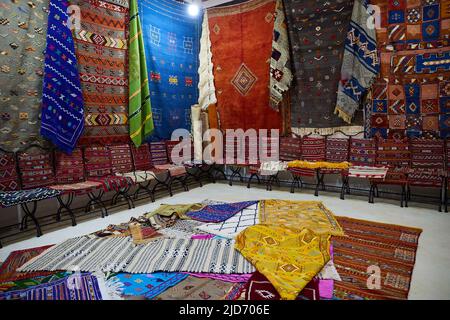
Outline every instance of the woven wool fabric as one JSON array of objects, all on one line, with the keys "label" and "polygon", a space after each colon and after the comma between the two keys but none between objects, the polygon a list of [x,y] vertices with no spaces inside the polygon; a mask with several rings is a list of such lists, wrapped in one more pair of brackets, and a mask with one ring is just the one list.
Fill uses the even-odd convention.
[{"label": "woven wool fabric", "polygon": [[17,269],[23,265],[28,261],[37,256],[43,252],[47,249],[51,247],[51,245],[47,246],[44,246],[15,251],[11,252],[5,261],[1,264],[0,269],[0,281],[1,283],[20,280],[40,276],[47,276],[53,274],[50,272],[46,272],[26,273],[18,272]]},{"label": "woven wool fabric", "polygon": [[301,145],[302,140],[298,138],[290,137],[280,137],[280,160],[285,161],[290,161],[297,160],[301,158],[301,153],[302,143]]},{"label": "woven wool fabric", "polygon": [[375,140],[371,139],[355,139],[351,138],[350,143],[349,161],[355,165],[364,165],[371,166],[375,165],[376,157],[376,144]]},{"label": "woven wool fabric", "polygon": [[349,168],[348,173],[346,173],[349,177],[366,178],[370,178],[385,179],[386,176],[389,168],[387,167],[382,166],[378,167],[370,166],[353,166]]},{"label": "woven wool fabric", "polygon": [[330,259],[329,251],[330,241],[330,234],[319,235],[307,229],[295,229],[282,226],[260,224],[248,228],[238,235],[236,242],[236,249],[255,266],[257,270],[267,278],[277,290],[282,299],[293,300],[323,267]]},{"label": "woven wool fabric", "polygon": [[223,300],[228,292],[234,285],[231,283],[213,279],[201,278],[189,276],[182,282],[166,291],[155,298],[155,300]]},{"label": "woven wool fabric", "polygon": [[91,147],[88,147],[84,149],[85,167],[86,173],[88,178],[95,177],[99,177],[106,176],[112,174],[111,156],[111,152],[108,147],[100,146],[95,146]]},{"label": "woven wool fabric", "polygon": [[102,295],[96,277],[90,274],[80,274],[75,283],[73,277],[71,276],[48,283],[41,284],[27,289],[11,291],[0,293],[0,300],[102,300]]},{"label": "woven wool fabric", "polygon": [[[302,159],[308,162],[313,161],[324,161],[325,159],[326,147],[325,138],[304,137],[301,141],[301,159]],[[315,171],[311,168],[305,167],[307,168],[291,168],[290,172],[296,175],[307,176],[315,176]],[[298,158],[293,161],[299,160]]]},{"label": "woven wool fabric", "polygon": [[327,138],[326,141],[326,153],[325,160],[328,162],[341,162],[348,161],[349,149],[349,139],[341,138]]},{"label": "woven wool fabric", "polygon": [[139,5],[139,14],[144,32],[143,36],[145,46],[153,115],[155,130],[152,136],[156,139],[170,139],[173,131],[180,128],[191,130],[190,119],[191,106],[197,103],[198,97],[198,89],[199,47],[201,22],[200,17],[192,17],[187,14],[188,5],[171,0],[140,0]]},{"label": "woven wool fabric", "polygon": [[174,214],[175,214],[181,219],[186,219],[185,213],[189,212],[191,210],[198,210],[204,207],[205,206],[199,203],[194,203],[196,204],[162,204],[155,210],[149,213],[144,214],[145,217],[149,218],[154,215],[170,216]]},{"label": "woven wool fabric", "polygon": [[16,159],[13,153],[6,153],[0,152],[0,192],[5,191],[14,191],[20,188],[18,181],[18,176],[16,166]]},{"label": "woven wool fabric", "polygon": [[62,192],[58,190],[54,190],[49,188],[34,188],[30,190],[24,190],[10,191],[0,192],[0,207],[8,207],[26,203],[55,197],[62,194]]},{"label": "woven wool fabric", "polygon": [[129,33],[129,52],[128,56],[129,60],[129,112],[130,134],[131,139],[136,147],[139,147],[152,132],[154,128],[153,122],[153,118],[151,110],[150,95],[143,37],[142,34],[140,19],[138,13],[137,0],[130,0],[129,6],[130,10]]},{"label": "woven wool fabric", "polygon": [[144,144],[137,148],[135,146],[131,146],[132,153],[133,157],[132,156],[135,170],[139,171],[143,171],[151,169],[152,167],[151,157],[149,148],[148,144]]},{"label": "woven wool fabric", "polygon": [[289,47],[288,30],[287,32],[286,18],[284,13],[283,2],[280,0],[276,0],[276,7],[274,25],[274,31],[272,43],[272,54],[270,62],[270,106],[276,110],[279,110],[279,106],[283,98],[283,93],[289,90],[293,77],[292,73],[290,69],[291,65]]},{"label": "woven wool fabric", "polygon": [[46,42],[47,20],[49,0],[45,0],[37,2],[13,1],[2,1],[2,18],[0,44],[2,52],[0,56],[0,68],[1,72],[0,83],[0,147],[12,151],[29,143],[42,140],[39,134],[40,122],[43,67],[44,58],[42,53],[45,49]]},{"label": "woven wool fabric", "polygon": [[275,13],[275,0],[252,0],[241,4],[207,9],[210,33],[212,56],[212,61],[214,65],[214,81],[217,97],[217,111],[219,115],[221,129],[281,129],[281,115],[270,107],[269,95],[269,66],[271,55]]},{"label": "woven wool fabric", "polygon": [[264,200],[260,201],[259,214],[259,219],[260,223],[265,224],[281,225],[292,228],[306,228],[318,234],[344,235],[344,232],[335,218],[332,212],[325,207],[321,201],[301,201],[279,200]]},{"label": "woven wool fabric", "polygon": [[411,155],[409,149],[409,144],[406,139],[401,141],[397,140],[389,139],[385,140],[380,138],[377,145],[377,164],[381,165],[385,165],[399,167],[409,167],[411,160]]},{"label": "woven wool fabric", "polygon": [[258,208],[258,203],[256,203],[243,209],[230,218],[222,222],[218,223],[209,223],[200,225],[198,229],[208,233],[231,239],[235,238],[240,232],[244,230],[248,227],[259,223]]},{"label": "woven wool fabric", "polygon": [[293,65],[293,72],[296,80],[292,89],[291,120],[293,131],[298,134],[307,134],[313,132],[324,134],[332,134],[336,129],[352,134],[362,130],[362,114],[358,113],[355,117],[353,126],[351,126],[334,114],[344,50],[345,40],[349,25],[354,1],[327,0],[311,1],[306,2],[289,0],[284,2],[286,10]]},{"label": "woven wool fabric", "polygon": [[24,152],[18,153],[18,166],[21,174],[22,184],[22,189],[30,189],[48,186],[55,182],[55,176],[53,170],[52,156],[49,152],[42,150],[38,152]]},{"label": "woven wool fabric", "polygon": [[110,150],[111,156],[111,160],[112,172],[117,173],[128,173],[133,171],[133,165],[132,156],[129,144],[123,144],[121,145],[112,145],[108,147]]},{"label": "woven wool fabric", "polygon": [[349,28],[345,42],[345,48],[341,70],[341,78],[337,96],[337,101],[335,111],[345,122],[351,123],[354,114],[361,104],[363,96],[372,83],[379,71],[380,67],[380,61],[377,50],[376,37],[375,28],[369,27],[370,14],[367,0],[355,0]]},{"label": "woven wool fabric", "polygon": [[31,287],[37,286],[43,284],[49,283],[60,279],[65,277],[70,274],[66,272],[59,272],[57,273],[52,273],[46,276],[42,275],[43,276],[37,276],[29,278],[13,280],[4,282],[0,280],[0,292],[4,292],[11,291],[27,289]]},{"label": "woven wool fabric", "polygon": [[78,148],[75,148],[70,155],[60,151],[55,153],[55,165],[56,169],[55,174],[56,183],[60,184],[84,182],[84,167],[83,159],[82,150]]},{"label": "woven wool fabric", "polygon": [[173,225],[158,231],[167,238],[180,238],[187,239],[191,238],[195,235],[201,234],[204,232],[196,230],[202,223],[197,221],[191,220],[177,220]]},{"label": "woven wool fabric", "polygon": [[153,165],[161,165],[168,164],[169,159],[168,158],[167,150],[165,142],[152,142],[148,144],[150,145],[150,147],[151,161]]},{"label": "woven wool fabric", "polygon": [[128,1],[123,1],[127,6],[126,7],[102,0],[70,0],[70,5],[76,5],[80,8],[81,18],[81,28],[73,31],[76,52],[85,108],[85,128],[79,144],[88,145],[95,143],[126,142],[130,141],[128,122],[128,86],[127,63],[127,42]]},{"label": "woven wool fabric", "polygon": [[123,286],[122,295],[143,296],[148,299],[150,299],[162,293],[171,287],[181,282],[189,276],[187,274],[179,273],[155,272],[157,273],[145,274],[134,274],[122,273],[116,274],[113,278],[117,279]]},{"label": "woven wool fabric", "polygon": [[226,274],[206,273],[186,273],[194,277],[201,278],[206,278],[223,281],[224,282],[238,283],[242,282],[244,283],[248,281],[252,275],[252,273],[244,274]]},{"label": "woven wool fabric", "polygon": [[72,32],[68,23],[69,17],[67,11],[70,4],[66,1],[50,0],[50,4],[47,35],[47,44],[45,54],[43,87],[42,100],[41,129],[40,134],[54,143],[58,149],[68,153],[72,152],[76,145],[84,127],[84,115],[83,100],[75,53],[74,42],[72,36]]},{"label": "woven wool fabric", "polygon": [[233,273],[250,273],[254,271],[253,266],[240,254],[234,248],[234,241],[226,240],[163,239],[141,245],[134,245],[130,237],[115,237],[99,238],[86,236],[67,240],[51,248],[39,256],[31,260],[22,266],[18,271],[34,271],[79,270],[88,272],[103,271],[134,273],[151,273],[159,271],[176,272],[190,272]]},{"label": "woven wool fabric", "polygon": [[208,205],[200,210],[194,211],[190,211],[185,215],[192,219],[204,222],[218,222],[225,221],[239,212],[243,209],[258,203],[257,201],[244,201],[246,202],[229,203],[212,205]]},{"label": "woven wool fabric", "polygon": [[[332,241],[334,250],[334,263],[342,279],[334,283],[334,297],[340,299],[358,300],[363,299],[407,299],[411,281],[419,238],[422,230],[403,226],[385,224],[343,217],[337,217],[345,232],[348,237],[333,237]],[[371,290],[367,288],[367,280],[369,276],[367,268],[374,265],[379,266],[381,271],[381,288],[377,290]]]},{"label": "woven wool fabric", "polygon": [[348,169],[351,165],[351,163],[347,162],[348,161],[340,162],[334,162],[320,161],[312,162],[314,161],[310,161],[294,160],[296,161],[292,161],[287,164],[289,168],[295,168],[316,169]]}]

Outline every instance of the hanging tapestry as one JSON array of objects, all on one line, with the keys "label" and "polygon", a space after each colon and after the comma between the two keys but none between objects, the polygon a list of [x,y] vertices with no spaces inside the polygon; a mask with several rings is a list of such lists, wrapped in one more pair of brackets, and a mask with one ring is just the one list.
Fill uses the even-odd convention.
[{"label": "hanging tapestry", "polygon": [[272,55],[270,61],[270,106],[278,112],[280,104],[282,101],[284,92],[289,90],[293,77],[291,70],[291,66],[288,35],[285,15],[282,0],[277,0],[276,5],[272,46]]},{"label": "hanging tapestry", "polygon": [[345,43],[345,48],[341,71],[341,79],[339,85],[335,112],[347,123],[351,123],[354,114],[361,104],[363,96],[378,74],[380,63],[377,50],[375,26],[369,27],[370,16],[367,0],[355,0],[349,29]]},{"label": "hanging tapestry", "polygon": [[212,56],[212,61],[214,65],[214,82],[216,87],[217,103],[217,111],[220,118],[220,129],[227,129],[273,129],[281,129],[281,115],[270,107],[269,90],[269,75],[275,14],[275,0],[252,0],[241,4],[207,9],[210,33]]},{"label": "hanging tapestry", "polygon": [[102,296],[96,276],[86,273],[84,274],[80,274],[75,280],[73,276],[66,277],[59,280],[34,286],[27,289],[5,292],[0,294],[0,300],[102,300]]},{"label": "hanging tapestry", "polygon": [[387,3],[379,0],[373,0],[372,3],[380,8],[380,18],[376,31],[378,50],[380,51],[381,65],[380,74],[370,91],[371,98],[366,110],[368,120],[366,130],[369,136],[377,136],[400,139],[406,137],[446,138],[450,136],[450,64],[449,35],[450,15],[447,1],[415,1],[411,2],[397,1]]},{"label": "hanging tapestry", "polygon": [[338,130],[351,134],[362,131],[362,113],[358,112],[355,116],[353,127],[334,114],[341,68],[343,57],[345,40],[349,26],[354,1],[331,0],[303,1],[286,0],[285,2],[291,50],[295,80],[291,93],[291,123],[293,132],[302,135],[314,132],[322,134],[331,134]]},{"label": "hanging tapestry", "polygon": [[[419,239],[422,230],[403,226],[392,225],[343,217],[337,217],[345,232],[347,237],[332,237],[334,253],[334,263],[343,281],[334,281],[334,298],[348,300],[365,300],[408,299],[408,295],[415,262]],[[381,273],[381,289],[368,289],[367,284],[370,279],[370,274],[366,272],[370,266],[379,266]]]},{"label": "hanging tapestry", "polygon": [[130,137],[136,147],[139,147],[152,132],[154,128],[150,102],[150,96],[144,46],[140,20],[138,13],[137,0],[130,0],[129,44],[128,42],[129,50],[128,58],[129,64],[129,115]]},{"label": "hanging tapestry", "polygon": [[233,287],[232,283],[206,278],[200,278],[189,276],[187,279],[156,297],[155,300],[223,300],[228,292]]},{"label": "hanging tapestry", "polygon": [[130,296],[143,296],[148,299],[150,299],[164,292],[169,288],[177,284],[187,278],[188,274],[179,273],[157,272],[156,273],[144,274],[135,274],[121,273],[117,274],[113,277],[122,284],[122,289],[121,294]]},{"label": "hanging tapestry", "polygon": [[85,128],[79,143],[85,145],[95,143],[129,142],[130,138],[128,123],[128,84],[127,65],[128,1],[123,1],[124,6],[100,0],[70,0],[70,4],[79,6],[81,16],[80,28],[75,28],[73,33],[85,108],[84,109]]},{"label": "hanging tapestry", "polygon": [[210,33],[208,21],[208,15],[206,10],[203,15],[202,30],[202,34],[200,40],[199,65],[198,73],[199,75],[199,84],[198,82],[199,94],[198,103],[202,110],[206,110],[211,105],[217,103],[216,90],[215,91],[213,68],[211,46]]},{"label": "hanging tapestry", "polygon": [[302,290],[319,272],[330,259],[329,251],[330,243],[330,234],[318,235],[307,229],[295,229],[282,226],[259,224],[248,228],[239,234],[236,240],[236,249],[255,266],[257,270],[267,278],[277,290],[282,299],[294,300]]},{"label": "hanging tapestry", "polygon": [[260,201],[259,214],[260,223],[278,225],[282,225],[293,228],[307,228],[319,234],[344,235],[343,231],[332,212],[325,207],[321,201],[300,201],[278,200],[264,200]]},{"label": "hanging tapestry", "polygon": [[200,17],[193,17],[188,14],[188,5],[171,0],[140,0],[139,5],[139,13],[144,33],[144,37],[152,108],[155,130],[152,136],[155,139],[170,139],[173,131],[180,128],[190,130],[191,126],[190,122],[191,106],[197,103],[198,97],[198,89],[199,47],[201,22]]},{"label": "hanging tapestry", "polygon": [[47,25],[48,6],[49,0],[40,0],[35,2],[19,1],[2,1],[1,7],[2,13],[0,28],[1,33],[0,44],[0,147],[12,151],[30,143],[42,141],[39,134],[40,124],[43,65],[44,60],[42,52],[45,50]]},{"label": "hanging tapestry", "polygon": [[212,205],[208,205],[201,209],[196,211],[191,211],[185,214],[190,218],[199,221],[206,222],[221,222],[226,220],[235,215],[243,209],[249,207],[258,203],[257,201],[244,201],[246,202],[229,203]]},{"label": "hanging tapestry", "polygon": [[47,44],[45,54],[43,87],[42,100],[41,129],[40,131],[41,135],[53,142],[57,148],[69,154],[73,151],[84,128],[84,118],[83,99],[78,71],[72,32],[68,23],[69,17],[67,11],[69,6],[68,2],[64,1],[50,0],[47,36]]}]

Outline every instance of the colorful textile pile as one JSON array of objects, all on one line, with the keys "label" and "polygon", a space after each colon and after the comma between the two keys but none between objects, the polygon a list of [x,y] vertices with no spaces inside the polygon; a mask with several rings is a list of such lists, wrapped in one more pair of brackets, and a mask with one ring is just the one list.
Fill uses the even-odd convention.
[{"label": "colorful textile pile", "polygon": [[43,87],[42,100],[41,128],[40,132],[42,136],[53,142],[57,148],[67,153],[72,153],[84,128],[84,109],[83,100],[75,53],[74,42],[72,36],[72,31],[70,28],[68,11],[69,3],[65,1],[50,0],[47,36],[47,45],[45,55]]},{"label": "colorful textile pile", "polygon": [[355,0],[349,28],[345,42],[345,48],[341,71],[341,79],[337,96],[337,101],[335,111],[345,122],[351,123],[353,116],[362,103],[363,96],[378,74],[380,66],[380,61],[377,50],[375,27],[370,27],[369,21],[372,18],[369,12],[368,0]]},{"label": "colorful textile pile", "polygon": [[275,225],[278,226],[282,225],[288,228],[297,228],[299,229],[306,228],[317,234],[327,234],[344,236],[344,232],[337,221],[332,212],[325,207],[321,201],[301,201],[279,200],[264,200],[260,201],[259,214],[259,220],[261,224]]},{"label": "colorful textile pile", "polygon": [[200,210],[194,211],[190,211],[185,215],[192,219],[204,222],[213,222],[213,223],[225,221],[239,212],[243,209],[253,205],[257,203],[257,201],[243,201],[245,202],[229,203],[212,205],[208,205]]},{"label": "colorful textile pile", "polygon": [[371,98],[366,107],[366,117],[370,120],[366,124],[366,132],[371,136],[380,136],[386,138],[421,137],[440,137],[445,138],[450,136],[450,128],[449,124],[450,112],[449,106],[450,96],[450,66],[449,62],[450,55],[449,44],[450,14],[447,1],[392,1],[387,5],[385,1],[375,0],[371,3],[379,6],[381,19],[376,31],[381,60],[381,69],[380,74],[373,86],[370,93]]},{"label": "colorful textile pile", "polygon": [[284,2],[286,10],[293,65],[293,71],[296,81],[292,91],[291,114],[292,132],[303,135],[315,132],[322,134],[331,134],[338,130],[351,134],[357,133],[362,130],[362,113],[356,113],[353,127],[334,114],[337,98],[337,93],[344,51],[345,39],[348,31],[354,1],[328,0],[306,1],[296,1],[290,0]]},{"label": "colorful textile pile", "polygon": [[52,282],[42,284],[25,289],[5,292],[0,294],[0,300],[102,300],[102,294],[99,287],[97,279],[95,276],[88,273],[80,274],[75,280],[73,276],[69,276]]},{"label": "colorful textile pile", "polygon": [[260,224],[248,228],[238,235],[236,242],[236,249],[240,251],[257,269],[262,274],[270,281],[280,295],[282,299],[295,299],[302,290],[324,266],[329,260],[330,234],[318,235],[307,229],[295,229],[283,226]]},{"label": "colorful textile pile", "polygon": [[310,162],[312,161],[295,160],[293,161],[292,161],[287,164],[289,168],[295,168],[316,169],[340,169],[344,170],[349,168],[352,164],[346,161],[342,162],[334,162],[318,161]]},{"label": "colorful textile pile", "polygon": [[275,13],[275,0],[252,0],[241,4],[207,9],[210,33],[212,57],[214,68],[214,81],[217,98],[217,111],[219,116],[221,129],[281,129],[281,115],[270,107],[269,96],[269,88],[270,80],[268,63],[271,58]]},{"label": "colorful textile pile", "polygon": [[84,110],[85,128],[79,144],[129,142],[128,109],[127,40],[127,29],[129,12],[128,7],[128,1],[121,1],[119,6],[116,2],[97,0],[93,1],[75,0],[70,0],[70,5],[76,5],[80,8],[81,18],[81,29],[75,29],[73,33],[85,108]]},{"label": "colorful textile pile", "polygon": [[272,43],[272,54],[270,62],[270,105],[274,110],[279,110],[279,106],[283,99],[283,94],[289,90],[293,77],[291,70],[290,71],[291,66],[288,33],[282,0],[277,0],[276,2],[274,26],[274,31]]},{"label": "colorful textile pile", "polygon": [[[332,241],[334,249],[334,263],[343,281],[334,282],[334,298],[341,299],[361,300],[366,299],[407,299],[416,257],[418,242],[422,230],[414,228],[379,223],[343,217],[337,217],[338,221],[342,225],[347,237],[333,237]],[[381,272],[380,289],[368,289],[367,282],[369,275],[367,271],[369,266],[379,266]]]},{"label": "colorful textile pile", "polygon": [[46,284],[66,277],[71,274],[67,272],[60,272],[56,273],[53,273],[47,276],[42,276],[30,277],[29,279],[27,274],[27,278],[14,280],[4,282],[0,280],[0,292],[5,292],[21,290],[27,289],[31,287],[37,286],[42,284]]},{"label": "colorful textile pile", "polygon": [[39,133],[40,125],[43,66],[44,59],[42,53],[45,49],[46,43],[47,19],[49,4],[48,0],[38,2],[14,1],[2,1],[2,9],[0,47],[1,47],[0,62],[0,147],[12,151],[29,143],[41,141]]},{"label": "colorful textile pile", "polygon": [[155,272],[157,273],[145,274],[136,274],[120,273],[112,277],[122,284],[122,289],[121,294],[129,296],[143,296],[148,299],[151,299],[164,292],[169,288],[181,282],[189,276],[187,274],[177,273]]},{"label": "colorful textile pile", "polygon": [[150,100],[150,96],[144,44],[140,20],[138,13],[137,0],[130,0],[129,37],[128,45],[129,47],[128,59],[129,63],[128,67],[129,71],[129,115],[130,137],[136,147],[139,147],[152,132],[154,128]]},{"label": "colorful textile pile", "polygon": [[153,137],[157,139],[170,139],[173,130],[181,128],[190,130],[190,118],[191,106],[197,103],[198,97],[198,86],[199,48],[201,21],[199,17],[192,17],[187,14],[188,5],[171,0],[143,0],[139,3],[139,13],[144,33],[144,40],[149,78],[153,118],[155,129]]},{"label": "colorful textile pile", "polygon": [[181,219],[191,219],[185,215],[188,212],[192,210],[195,211],[195,210],[199,210],[204,207],[204,205],[197,203],[195,204],[161,204],[158,209],[155,210],[151,212],[144,215],[145,217],[149,218],[152,216],[157,214],[163,216],[170,216],[174,214],[175,214]]}]

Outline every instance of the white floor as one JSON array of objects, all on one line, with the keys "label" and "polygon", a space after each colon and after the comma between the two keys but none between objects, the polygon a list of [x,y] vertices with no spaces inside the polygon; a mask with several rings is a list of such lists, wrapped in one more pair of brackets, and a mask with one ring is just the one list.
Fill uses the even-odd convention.
[{"label": "white floor", "polygon": [[12,244],[0,249],[0,261],[4,261],[11,251],[56,243],[68,238],[93,232],[109,225],[128,221],[132,217],[151,211],[162,203],[191,203],[204,200],[241,201],[273,198],[278,199],[320,200],[337,215],[420,228],[424,230],[420,238],[409,298],[414,299],[450,299],[450,213],[439,213],[434,207],[420,208],[417,204],[411,203],[409,208],[400,208],[398,201],[391,201],[383,199],[376,199],[376,204],[368,204],[366,197],[348,196],[345,201],[340,200],[337,193],[325,193],[317,198],[307,191],[297,191],[294,195],[286,191],[276,191],[268,192],[263,189],[255,188],[250,189],[240,186],[230,186],[218,183],[219,184],[209,184],[201,188],[197,188],[190,191],[176,194],[173,198],[167,197],[155,202],[139,206],[132,210],[125,210],[114,214],[104,219],[100,218],[80,223],[75,227],[70,227],[45,234],[39,238],[34,238]]}]

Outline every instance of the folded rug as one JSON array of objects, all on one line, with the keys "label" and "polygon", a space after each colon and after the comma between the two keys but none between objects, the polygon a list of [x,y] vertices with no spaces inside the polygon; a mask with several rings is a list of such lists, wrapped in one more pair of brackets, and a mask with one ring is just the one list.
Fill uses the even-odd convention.
[{"label": "folded rug", "polygon": [[225,221],[239,212],[243,209],[255,204],[258,201],[244,201],[246,202],[229,203],[212,205],[208,205],[202,209],[195,211],[191,211],[185,214],[192,219],[201,221],[206,222],[218,222]]}]

